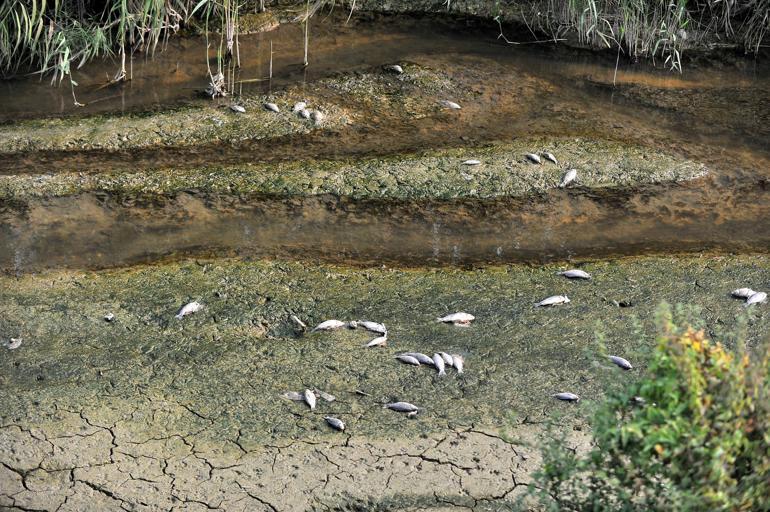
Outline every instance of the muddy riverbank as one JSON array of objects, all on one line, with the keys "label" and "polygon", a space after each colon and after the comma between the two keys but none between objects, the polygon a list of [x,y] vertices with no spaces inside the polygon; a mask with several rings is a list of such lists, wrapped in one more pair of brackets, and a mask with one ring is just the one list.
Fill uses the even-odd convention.
[{"label": "muddy riverbank", "polygon": [[[0,84],[0,343],[21,337],[18,348],[0,347],[0,510],[20,511],[131,510],[140,511],[517,510],[539,464],[537,444],[551,422],[565,444],[583,450],[589,438],[587,418],[607,387],[643,376],[655,333],[655,310],[665,301],[714,340],[756,347],[770,326],[767,305],[747,307],[728,293],[737,287],[770,290],[770,146],[770,72],[762,64],[696,68],[677,75],[562,47],[504,45],[479,18],[353,16],[339,13],[311,21],[311,66],[302,68],[302,29],[295,23],[243,38],[237,94],[213,102],[198,95],[207,80],[204,38],[176,38],[156,58],[133,62],[134,80],[122,85],[103,85],[115,62],[96,62],[74,72],[83,107],[72,107],[71,91],[23,79]],[[384,321],[390,332],[386,348],[362,348],[373,336],[357,328],[311,335],[292,316],[311,326],[329,318]],[[404,351],[457,353],[466,358],[464,375],[401,364],[392,357]],[[337,397],[312,411],[282,394],[316,387]],[[438,315],[465,310],[478,318],[468,329],[438,323]],[[413,419],[381,407],[397,399],[422,407]],[[325,115],[320,122],[301,119],[290,108],[299,100]],[[554,294],[567,294],[572,302],[552,309],[533,308],[534,302]],[[575,266],[593,274],[592,281],[571,282],[555,273]],[[628,358],[636,368],[627,373],[607,363],[605,351]],[[182,305],[194,300],[204,309],[181,320],[173,317]],[[532,164],[525,154],[553,152],[559,163]],[[580,394],[579,404],[561,403],[551,397],[561,390]],[[346,421],[346,432],[334,432],[322,419],[329,414]],[[561,189],[559,182],[569,168],[577,169],[578,180]],[[404,3],[377,1],[366,8],[395,9]],[[442,2],[415,2],[414,9],[439,9]],[[453,10],[482,6],[482,2],[452,2]],[[278,103],[280,114],[263,109],[265,101]],[[446,109],[441,100],[458,102],[461,109]],[[383,66],[399,63],[400,75]],[[273,20],[251,19],[256,28]]]},{"label": "muddy riverbank", "polygon": [[[475,270],[433,270],[363,269],[273,261],[204,260],[99,272],[51,271],[19,278],[1,277],[0,326],[3,338],[22,337],[22,345],[0,358],[2,480],[0,504],[11,509],[76,510],[85,503],[101,503],[105,510],[126,506],[135,510],[219,508],[230,510],[282,510],[368,507],[409,510],[513,507],[538,461],[534,442],[545,420],[556,419],[566,433],[565,442],[580,446],[586,414],[608,380],[637,378],[643,370],[654,331],[654,312],[661,301],[694,305],[687,317],[697,318],[710,337],[734,344],[732,334],[746,317],[746,342],[752,347],[766,332],[769,318],[763,305],[747,309],[728,292],[738,286],[769,287],[767,257],[703,257],[697,258],[640,258],[579,264],[595,278],[588,282],[570,282],[554,273],[564,266],[487,268]],[[329,318],[379,320],[389,327],[389,346],[378,349],[361,348],[372,337],[357,329],[318,334],[303,333],[289,316],[295,315],[310,325]],[[452,352],[465,356],[465,374],[439,378],[430,368],[401,365],[391,356],[409,350]],[[317,410],[280,398],[283,392],[316,386],[337,396],[335,402],[320,402]],[[627,374],[596,357],[597,332],[604,334],[608,351],[630,358],[637,369]],[[469,329],[435,323],[436,316],[458,310],[473,312],[478,318]],[[425,408],[414,420],[381,408],[389,400],[409,400]],[[567,293],[572,303],[552,309],[533,308],[533,302],[553,293]],[[192,300],[203,302],[204,310],[180,320],[173,317],[180,305]],[[578,406],[551,400],[551,393],[568,389],[584,397]],[[321,418],[334,413],[349,425],[344,435],[330,430]],[[409,482],[435,482],[428,494]],[[513,411],[517,428],[509,432],[508,416]],[[499,437],[508,431],[513,437],[512,445]]]}]

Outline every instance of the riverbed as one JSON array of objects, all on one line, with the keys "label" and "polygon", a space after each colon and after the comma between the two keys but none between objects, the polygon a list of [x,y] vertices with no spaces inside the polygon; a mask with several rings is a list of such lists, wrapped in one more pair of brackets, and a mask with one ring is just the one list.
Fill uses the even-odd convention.
[{"label": "riverbed", "polygon": [[[73,107],[70,91],[25,79],[3,83],[0,106],[0,342],[22,339],[18,348],[0,347],[0,506],[12,510],[513,510],[534,506],[525,496],[539,463],[538,444],[551,425],[568,446],[584,450],[590,437],[589,417],[607,389],[644,376],[661,305],[729,347],[761,345],[770,322],[765,303],[747,308],[729,292],[740,287],[770,289],[770,207],[766,197],[770,162],[770,68],[740,59],[724,67],[694,66],[680,75],[641,64],[616,66],[615,59],[563,47],[503,44],[489,23],[448,18],[369,15],[347,19],[339,14],[312,23],[311,66],[301,69],[301,30],[292,24],[242,38],[242,81],[238,96],[212,101],[195,92],[205,86],[205,42],[195,37],[172,40],[164,51],[134,63],[131,83],[103,86],[111,62],[95,62],[75,72],[82,108]],[[363,347],[376,336],[359,328],[311,333],[312,327],[327,319],[381,321],[389,328],[386,347]],[[462,355],[464,372],[401,364],[393,356],[411,351]],[[336,398],[311,409],[284,393],[318,388]],[[469,328],[439,323],[436,318],[462,310],[476,315]],[[322,121],[303,120],[290,110],[298,100],[324,113]],[[421,410],[412,417],[382,407],[395,400],[415,403]],[[626,373],[605,360],[608,352],[631,359],[635,368]],[[551,308],[535,308],[536,301],[559,293],[571,302]],[[551,395],[565,390],[581,395],[579,403],[559,403]],[[579,267],[593,279],[572,281],[557,273]],[[323,419],[330,414],[346,422],[345,432],[334,431]],[[525,154],[552,152],[558,161],[534,163]],[[174,317],[191,300],[204,306],[191,316]],[[579,172],[575,183],[559,186],[569,167]],[[273,40],[273,79],[264,81]],[[457,101],[462,109],[446,109],[441,100]],[[266,111],[264,102],[276,102],[281,112]],[[246,108],[242,115],[228,108],[234,102]],[[382,66],[401,64],[401,75]]]}]

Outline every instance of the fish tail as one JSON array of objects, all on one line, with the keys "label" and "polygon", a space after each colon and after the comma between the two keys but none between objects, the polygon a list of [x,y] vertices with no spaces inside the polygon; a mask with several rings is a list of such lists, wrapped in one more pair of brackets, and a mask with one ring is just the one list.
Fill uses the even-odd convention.
[{"label": "fish tail", "polygon": [[177,319],[182,319],[183,317],[184,316],[180,313],[178,314],[176,314],[175,317]]},{"label": "fish tail", "polygon": [[439,377],[444,376],[446,376],[446,374],[445,370],[440,370],[438,374]]}]

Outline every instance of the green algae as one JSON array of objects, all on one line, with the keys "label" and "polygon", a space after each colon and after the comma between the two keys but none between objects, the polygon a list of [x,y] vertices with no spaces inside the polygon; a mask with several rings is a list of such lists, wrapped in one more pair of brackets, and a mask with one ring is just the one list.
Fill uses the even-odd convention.
[{"label": "green algae", "polygon": [[[643,371],[645,350],[652,342],[654,310],[660,302],[695,304],[711,337],[734,330],[740,317],[748,315],[747,343],[754,344],[766,330],[768,317],[763,306],[745,310],[728,292],[741,285],[761,287],[770,264],[765,257],[643,258],[585,264],[595,278],[589,282],[570,282],[554,273],[559,267],[503,267],[472,270],[358,270],[284,262],[214,260],[206,262],[187,262],[100,272],[50,272],[2,280],[2,336],[24,337],[22,347],[3,356],[1,366],[3,420],[45,418],[59,409],[111,409],[121,415],[159,400],[178,405],[166,421],[146,424],[137,419],[134,429],[149,429],[148,438],[204,428],[215,439],[239,429],[244,442],[332,435],[320,419],[330,412],[344,419],[356,435],[379,437],[400,433],[419,435],[464,425],[502,425],[510,411],[529,421],[541,421],[558,410],[569,414],[581,408],[552,401],[550,394],[570,389],[589,403],[601,394],[601,371],[586,352],[594,349],[597,330],[604,334],[609,352],[625,356]],[[341,330],[328,333],[301,333],[291,318],[294,314],[310,326],[329,318],[378,320],[389,326],[389,347],[374,349],[361,348],[373,336],[361,330]],[[431,368],[400,365],[392,356],[402,351],[440,352],[464,354],[467,372],[439,378]],[[282,392],[316,387],[339,397],[312,414],[303,404],[281,399]],[[478,316],[471,328],[459,328],[434,322],[438,315],[463,310]],[[406,400],[425,408],[415,421],[381,407],[382,402]],[[570,305],[549,309],[533,308],[533,302],[556,293],[570,295]],[[179,321],[172,316],[190,299],[202,302],[206,309]],[[102,319],[107,312],[116,315],[112,323]],[[633,374],[617,373],[616,378],[633,378]]]},{"label": "green algae", "polygon": [[[107,114],[75,118],[24,120],[0,126],[0,153],[74,150],[122,150],[166,146],[192,146],[196,144],[218,142],[230,144],[248,140],[260,140],[308,133],[316,129],[335,130],[357,121],[361,116],[379,112],[407,112],[416,118],[423,117],[439,108],[425,98],[443,90],[451,90],[453,82],[445,73],[411,64],[404,64],[405,72],[400,75],[377,71],[347,75],[315,81],[311,89],[295,86],[268,96],[251,94],[214,101],[200,100],[189,105],[161,111],[119,115]],[[304,100],[310,110],[318,110],[325,115],[321,123],[303,119],[292,111],[293,104]],[[264,102],[274,102],[282,109],[280,113],[265,111]],[[246,113],[234,113],[228,106],[234,103],[243,106]]]},{"label": "green algae", "polygon": [[[516,141],[477,149],[458,149],[427,152],[420,154],[351,160],[299,161],[184,170],[172,169],[144,170],[140,172],[61,173],[40,176],[30,175],[0,176],[0,199],[10,202],[20,203],[43,197],[60,197],[98,191],[116,195],[173,195],[193,188],[203,194],[256,196],[261,195],[284,197],[326,195],[342,196],[357,199],[442,199],[512,197],[542,193],[557,187],[567,166],[578,169],[577,185],[584,188],[631,187],[664,182],[680,182],[704,176],[708,172],[703,164],[674,157],[653,149],[612,142],[571,138],[542,137]],[[530,151],[553,151],[563,163],[556,165],[546,161],[541,165],[529,164],[524,155]],[[481,164],[473,167],[462,163],[469,159],[479,159]]]}]

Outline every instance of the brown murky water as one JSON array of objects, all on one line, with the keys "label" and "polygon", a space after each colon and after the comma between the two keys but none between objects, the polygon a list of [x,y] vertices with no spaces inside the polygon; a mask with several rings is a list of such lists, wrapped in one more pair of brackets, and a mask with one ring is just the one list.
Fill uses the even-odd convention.
[{"label": "brown murky water", "polygon": [[766,184],[741,185],[738,181],[718,195],[711,193],[712,178],[671,189],[661,185],[632,190],[609,190],[605,193],[556,190],[540,198],[411,202],[354,201],[328,196],[287,199],[264,198],[200,197],[186,193],[160,202],[157,197],[120,202],[108,196],[91,195],[42,201],[21,214],[5,214],[0,232],[0,268],[17,273],[51,267],[98,268],[153,261],[172,255],[229,255],[310,259],[361,265],[460,265],[514,262],[530,262],[609,257],[649,253],[712,250],[724,252],[765,252],[770,246],[770,214]]},{"label": "brown murky water", "polygon": [[[677,251],[767,251],[770,247],[770,211],[766,184],[770,171],[770,68],[748,61],[721,69],[689,69],[682,75],[636,66],[622,66],[616,73],[614,59],[540,46],[507,46],[497,43],[494,27],[473,27],[469,31],[431,19],[388,18],[348,25],[332,18],[314,25],[310,68],[301,69],[301,34],[296,26],[243,38],[241,78],[265,76],[271,38],[276,51],[274,81],[243,84],[254,90],[313,80],[339,72],[369,69],[388,62],[409,61],[446,71],[476,98],[457,115],[441,114],[414,120],[400,112],[375,112],[368,121],[343,130],[233,146],[211,145],[112,152],[81,151],[0,156],[0,168],[4,173],[93,172],[106,168],[179,167],[246,162],[388,154],[432,148],[471,146],[533,134],[567,134],[624,141],[664,149],[708,164],[714,173],[709,178],[682,185],[610,192],[555,191],[543,197],[515,200],[415,203],[348,202],[345,198],[270,199],[179,196],[159,204],[120,204],[109,198],[90,196],[44,201],[21,213],[6,207],[1,232],[0,266],[21,272],[46,266],[101,267],[149,260],[180,253],[236,253],[249,255],[306,257],[353,263],[452,264],[542,260]],[[78,73],[79,99],[90,103],[84,112],[145,109],[180,102],[196,102],[195,89],[205,85],[202,40],[175,40],[166,51],[134,65],[134,80],[116,90],[97,89],[115,64],[95,64]],[[6,118],[57,112],[71,114],[69,91],[27,81],[5,82],[0,107]],[[523,76],[536,76],[545,86],[522,99],[516,93]]]}]

